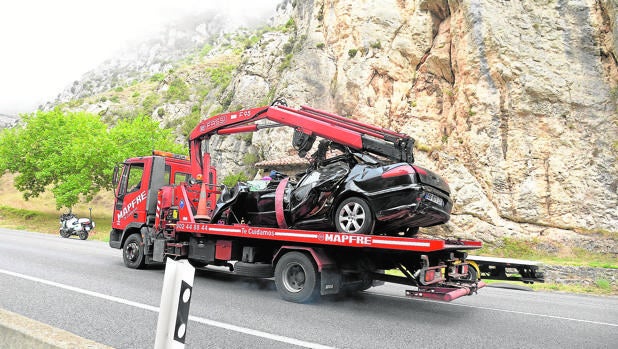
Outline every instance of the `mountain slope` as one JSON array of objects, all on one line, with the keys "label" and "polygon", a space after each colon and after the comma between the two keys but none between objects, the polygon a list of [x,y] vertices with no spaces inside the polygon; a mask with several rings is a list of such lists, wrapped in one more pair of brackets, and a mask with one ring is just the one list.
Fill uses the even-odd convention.
[{"label": "mountain slope", "polygon": [[[194,48],[193,54],[164,69],[146,69],[148,79],[138,78],[100,85],[114,89],[88,96],[76,92],[63,107],[89,110],[111,120],[143,111],[162,121],[162,125],[175,128],[184,135],[200,119],[221,111],[267,104],[276,97],[285,97],[291,106],[305,104],[404,132],[417,139],[417,161],[445,176],[451,184],[455,206],[451,223],[431,230],[436,234],[473,236],[490,242],[507,235],[541,238],[608,252],[618,252],[615,241],[618,230],[618,125],[617,0],[533,1],[528,2],[488,0],[463,1],[429,0],[404,2],[395,0],[317,1],[283,1],[267,26],[258,31],[243,31],[219,36],[208,45]],[[242,170],[258,160],[275,156],[289,149],[290,136],[277,130],[268,136],[232,137],[215,141],[216,162],[222,176]],[[591,237],[594,232],[605,233],[601,239]]]}]

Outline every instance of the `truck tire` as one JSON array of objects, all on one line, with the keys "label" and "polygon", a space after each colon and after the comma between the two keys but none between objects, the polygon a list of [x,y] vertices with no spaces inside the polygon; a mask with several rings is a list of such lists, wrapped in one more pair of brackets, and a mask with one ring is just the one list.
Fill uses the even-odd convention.
[{"label": "truck tire", "polygon": [[350,197],[341,202],[335,212],[335,224],[337,231],[344,233],[371,234],[374,227],[374,221],[373,214],[369,205],[363,198],[357,197]]},{"label": "truck tire", "polygon": [[271,264],[257,263],[248,263],[239,261],[234,264],[234,273],[238,275],[243,276],[261,278],[269,278],[273,276],[273,269]]},{"label": "truck tire", "polygon": [[133,233],[127,238],[123,247],[123,259],[125,264],[128,268],[135,269],[140,269],[144,268],[145,264],[144,246],[141,235],[137,233]]},{"label": "truck tire", "polygon": [[306,255],[300,252],[294,251],[285,254],[280,258],[276,265],[275,272],[275,285],[281,297],[285,300],[297,303],[305,303],[313,301],[319,294],[320,283],[318,270],[314,262]]}]

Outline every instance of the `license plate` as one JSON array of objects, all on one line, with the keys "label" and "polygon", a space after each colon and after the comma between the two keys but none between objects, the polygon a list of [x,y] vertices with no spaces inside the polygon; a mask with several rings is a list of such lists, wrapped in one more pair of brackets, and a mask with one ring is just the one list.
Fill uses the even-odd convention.
[{"label": "license plate", "polygon": [[444,206],[444,200],[436,195],[435,195],[431,193],[426,193],[424,198],[440,206]]}]

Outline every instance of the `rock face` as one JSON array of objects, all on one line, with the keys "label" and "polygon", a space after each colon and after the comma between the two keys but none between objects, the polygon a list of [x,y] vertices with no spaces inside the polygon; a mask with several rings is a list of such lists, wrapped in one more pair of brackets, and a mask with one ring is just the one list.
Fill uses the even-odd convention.
[{"label": "rock face", "polygon": [[[486,237],[509,235],[548,235],[567,229],[618,231],[618,167],[616,161],[618,130],[616,107],[618,92],[616,1],[506,1],[492,0],[457,1],[435,0],[412,1],[321,1],[288,3],[285,9],[295,21],[301,42],[296,41],[291,67],[278,77],[266,69],[271,63],[261,61],[273,50],[261,45],[258,56],[247,54],[248,61],[235,81],[236,88],[249,77],[258,81],[256,90],[264,92],[274,87],[293,104],[308,104],[410,134],[418,140],[418,162],[432,167],[445,176],[454,190],[455,210],[451,223],[441,228],[446,233],[474,232]],[[251,85],[243,83],[242,93],[235,96],[251,95]],[[240,104],[251,105],[250,99]]]},{"label": "rock face", "polygon": [[[410,134],[417,140],[417,162],[435,170],[448,180],[453,190],[454,210],[451,223],[428,230],[435,234],[482,238],[489,241],[502,236],[543,236],[560,242],[575,232],[618,231],[618,116],[616,109],[618,98],[618,0],[538,0],[520,1],[498,0],[315,0],[311,1],[282,1],[271,24],[288,28],[265,33],[256,45],[251,45],[243,52],[234,76],[222,95],[211,94],[199,104],[202,110],[212,110],[212,105],[255,107],[269,97],[283,96],[293,106],[305,104]],[[289,148],[290,136],[274,129],[272,137],[255,134],[252,139],[218,141],[216,149],[234,149],[266,159]],[[243,165],[237,156],[222,153],[216,160],[222,174],[231,172]],[[618,253],[618,247],[611,236],[601,244],[609,252]],[[575,246],[579,240],[568,238]]]},{"label": "rock face", "polygon": [[17,124],[19,120],[19,116],[10,115],[0,114],[0,129],[13,127]]}]

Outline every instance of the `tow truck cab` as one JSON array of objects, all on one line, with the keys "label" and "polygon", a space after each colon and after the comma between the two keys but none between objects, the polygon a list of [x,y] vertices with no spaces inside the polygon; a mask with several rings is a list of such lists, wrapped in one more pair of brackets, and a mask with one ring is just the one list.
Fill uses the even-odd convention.
[{"label": "tow truck cab", "polygon": [[[128,159],[115,167],[113,181],[115,188],[115,197],[112,222],[112,230],[110,234],[110,246],[114,248],[122,248],[126,237],[146,226],[152,226],[155,218],[158,192],[163,186],[175,185],[191,181],[190,168],[190,162],[187,156],[158,151],[153,151],[153,155]],[[213,175],[216,179],[216,172],[212,167]]]}]

